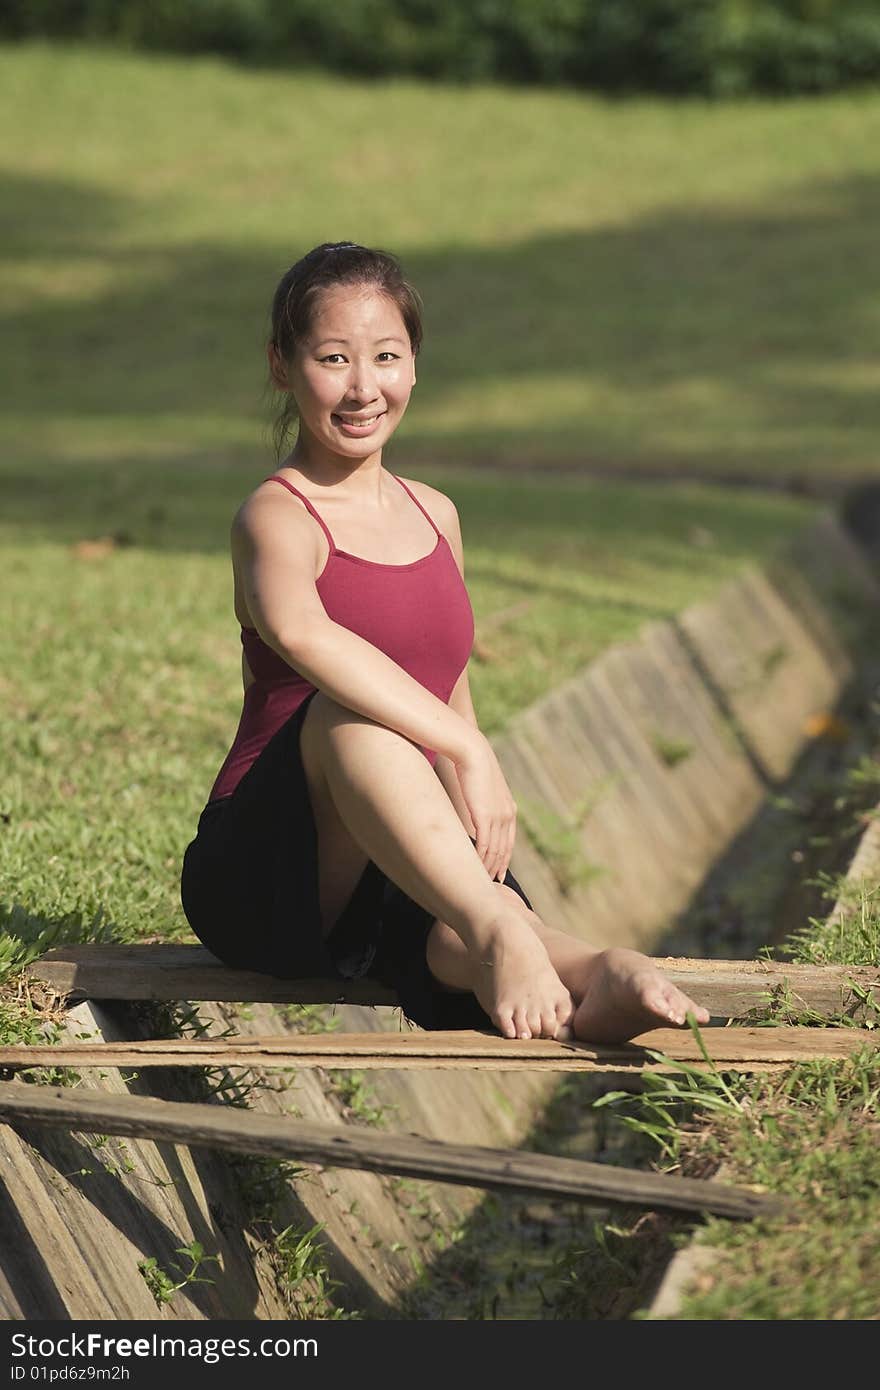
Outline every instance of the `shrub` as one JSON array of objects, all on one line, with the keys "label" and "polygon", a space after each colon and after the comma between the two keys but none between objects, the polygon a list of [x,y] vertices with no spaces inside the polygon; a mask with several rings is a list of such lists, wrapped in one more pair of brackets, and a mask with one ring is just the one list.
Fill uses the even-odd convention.
[{"label": "shrub", "polygon": [[816,93],[880,80],[880,0],[334,0],[331,6],[324,0],[7,0],[0,14],[0,35],[17,39],[36,35],[109,39],[128,45],[189,53],[208,52],[260,63],[317,66],[364,76],[400,74],[460,81],[486,80],[575,85],[614,92],[652,91],[720,96],[743,92]]}]

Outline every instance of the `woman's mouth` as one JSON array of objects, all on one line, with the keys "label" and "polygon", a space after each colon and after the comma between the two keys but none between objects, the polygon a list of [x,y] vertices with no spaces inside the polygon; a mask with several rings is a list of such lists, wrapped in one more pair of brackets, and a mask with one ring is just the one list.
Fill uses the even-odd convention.
[{"label": "woman's mouth", "polygon": [[369,435],[377,428],[380,421],[386,412],[382,411],[368,416],[348,416],[332,413],[331,419],[335,426],[340,429],[342,433],[350,437],[364,437]]}]

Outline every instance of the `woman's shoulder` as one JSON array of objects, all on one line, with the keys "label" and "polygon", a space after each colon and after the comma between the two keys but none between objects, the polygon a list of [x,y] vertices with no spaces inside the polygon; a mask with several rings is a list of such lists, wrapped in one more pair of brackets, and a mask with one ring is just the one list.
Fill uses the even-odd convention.
[{"label": "woman's shoulder", "polygon": [[409,488],[443,530],[449,526],[458,527],[458,512],[451,498],[438,489],[420,480],[397,474],[395,475]]},{"label": "woman's shoulder", "polygon": [[278,486],[279,476],[277,472],[260,479],[242,500],[231,521],[230,530],[234,550],[236,541],[244,538],[255,540],[277,533],[288,539],[295,537],[299,540],[314,539],[315,528],[304,505],[288,486]]}]

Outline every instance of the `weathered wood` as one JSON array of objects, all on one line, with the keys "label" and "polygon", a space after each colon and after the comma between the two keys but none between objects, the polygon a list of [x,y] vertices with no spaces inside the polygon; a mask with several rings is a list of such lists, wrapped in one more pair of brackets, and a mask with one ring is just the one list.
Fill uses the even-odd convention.
[{"label": "weathered wood", "polygon": [[[656,1029],[625,1045],[560,1042],[546,1039],[510,1040],[495,1034],[473,1031],[348,1034],[336,1033],[240,1038],[186,1038],[0,1047],[0,1069],[43,1066],[90,1067],[210,1066],[323,1067],[346,1069],[449,1069],[629,1072],[672,1070],[676,1061],[702,1068],[707,1067],[695,1039],[688,1030]],[[880,1046],[874,1034],[854,1028],[761,1027],[735,1027],[713,1030],[705,1040],[716,1067],[747,1072],[778,1069],[806,1059],[846,1057],[863,1046]],[[670,1061],[654,1060],[657,1051]]]},{"label": "weathered wood", "polygon": [[[59,995],[73,998],[306,1003],[396,1004],[395,992],[368,977],[344,985],[332,980],[287,980],[256,972],[238,971],[227,968],[200,946],[168,944],[164,945],[96,945],[55,948],[30,967],[29,976],[51,987]],[[869,967],[792,965],[783,962],[703,960],[660,958],[656,962],[673,981],[718,1017],[737,1017],[767,1002],[771,994],[787,990],[795,1002],[824,1015],[858,1007],[858,998],[852,987],[880,989],[880,969]]]},{"label": "weathered wood", "polygon": [[471,1186],[601,1202],[617,1202],[660,1210],[685,1210],[747,1219],[783,1209],[779,1199],[742,1188],[726,1187],[697,1180],[515,1150],[456,1145],[405,1134],[375,1134],[361,1128],[316,1124],[213,1105],[168,1102],[152,1098],[109,1096],[101,1092],[0,1083],[0,1118],[8,1123],[37,1123],[83,1132],[145,1138],[338,1167],[348,1167]]},{"label": "weathered wood", "polygon": [[740,1017],[773,1001],[787,997],[793,1009],[805,1008],[821,1015],[857,1014],[861,1006],[859,991],[877,990],[880,1002],[880,966],[809,965],[760,960],[749,961],[653,957],[654,963],[683,990],[717,1017]]},{"label": "weathered wood", "polygon": [[371,979],[354,980],[343,985],[337,980],[289,980],[259,972],[229,969],[203,947],[173,944],[152,945],[120,944],[53,948],[29,967],[28,976],[51,987],[58,995],[76,1000],[90,999],[219,1001],[259,1003],[344,1003],[364,1005],[397,1004],[396,992]]}]

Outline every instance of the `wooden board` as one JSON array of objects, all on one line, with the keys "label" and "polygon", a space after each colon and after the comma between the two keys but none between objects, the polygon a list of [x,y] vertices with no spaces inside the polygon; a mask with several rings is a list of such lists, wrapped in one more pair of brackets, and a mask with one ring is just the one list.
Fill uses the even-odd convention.
[{"label": "wooden board", "polygon": [[[51,987],[58,995],[77,998],[306,1003],[396,1004],[395,992],[367,977],[344,985],[332,980],[287,980],[260,973],[228,969],[201,946],[169,945],[98,945],[55,948],[30,967],[29,976]],[[824,1015],[859,1006],[852,984],[862,989],[880,988],[880,969],[869,967],[791,965],[783,962],[704,960],[657,958],[656,962],[671,979],[718,1017],[737,1017],[767,1002],[770,993],[788,990],[796,1003]]]},{"label": "wooden board", "polygon": [[377,1134],[362,1128],[310,1123],[217,1105],[168,1102],[152,1098],[109,1096],[96,1091],[0,1083],[0,1118],[8,1123],[44,1124],[81,1132],[140,1137],[339,1167],[348,1167],[492,1189],[601,1202],[618,1202],[661,1210],[687,1210],[745,1219],[783,1209],[780,1200],[742,1188],[725,1187],[696,1180],[508,1149],[455,1145],[404,1134]]},{"label": "wooden board", "polygon": [[[544,1039],[508,1040],[497,1034],[470,1031],[349,1034],[337,1033],[240,1038],[186,1038],[0,1047],[0,1069],[41,1066],[142,1068],[160,1066],[200,1066],[323,1067],[345,1069],[410,1068],[614,1072],[674,1070],[675,1061],[706,1068],[698,1044],[689,1030],[656,1029],[627,1044],[614,1045],[559,1042]],[[752,1072],[779,1069],[807,1059],[846,1057],[865,1045],[880,1045],[874,1033],[855,1028],[731,1027],[703,1034],[711,1056],[718,1068]],[[656,1062],[654,1052],[662,1053],[670,1063]]]},{"label": "wooden board", "polygon": [[751,1010],[765,1007],[770,1000],[787,996],[793,1009],[803,1008],[825,1016],[843,1013],[859,1014],[861,1003],[858,992],[875,990],[880,1003],[880,966],[805,965],[763,960],[707,960],[667,957],[651,957],[655,964],[682,989],[717,1017],[742,1017]]}]

